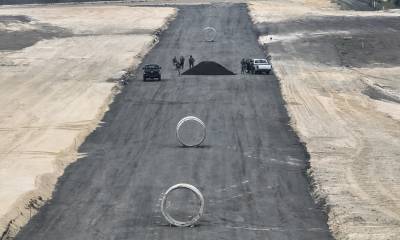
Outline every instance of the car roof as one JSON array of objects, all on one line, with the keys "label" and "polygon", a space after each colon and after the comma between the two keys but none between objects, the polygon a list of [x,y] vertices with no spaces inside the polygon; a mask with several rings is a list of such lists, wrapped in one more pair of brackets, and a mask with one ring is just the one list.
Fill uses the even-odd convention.
[{"label": "car roof", "polygon": [[147,64],[143,67],[161,67],[159,65],[155,64]]}]

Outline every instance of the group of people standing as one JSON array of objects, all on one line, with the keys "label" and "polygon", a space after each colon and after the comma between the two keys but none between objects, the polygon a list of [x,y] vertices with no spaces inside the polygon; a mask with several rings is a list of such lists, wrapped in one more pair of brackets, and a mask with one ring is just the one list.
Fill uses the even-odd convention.
[{"label": "group of people standing", "polygon": [[[179,76],[181,74],[181,70],[185,69],[184,68],[185,62],[185,57],[183,56],[180,57],[178,61],[178,59],[175,55],[173,59],[172,58],[173,64],[178,72]],[[189,64],[189,68],[192,68],[194,65],[195,59],[194,59],[191,54],[188,60]]]}]

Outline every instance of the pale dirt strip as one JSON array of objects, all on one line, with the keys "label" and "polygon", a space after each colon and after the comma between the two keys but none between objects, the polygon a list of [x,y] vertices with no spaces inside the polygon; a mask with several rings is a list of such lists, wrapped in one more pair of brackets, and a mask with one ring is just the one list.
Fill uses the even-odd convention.
[{"label": "pale dirt strip", "polygon": [[[337,239],[378,240],[388,239],[399,240],[400,231],[400,105],[394,102],[373,100],[361,92],[370,86],[377,87],[381,85],[391,86],[392,94],[400,93],[400,67],[384,68],[356,69],[326,66],[321,63],[307,62],[296,51],[296,44],[291,34],[279,36],[282,47],[269,46],[268,38],[264,36],[260,40],[262,44],[266,44],[273,60],[274,70],[280,81],[281,87],[294,128],[306,145],[311,157],[309,172],[314,182],[316,198],[326,203],[329,216],[329,225]],[[360,13],[335,10],[335,6],[329,7],[328,1],[317,1],[325,7],[317,10],[315,5],[308,5],[306,1],[276,1],[254,2],[248,6],[255,22],[276,22],[305,17],[310,15],[331,16],[348,15],[367,16],[395,15],[397,13],[379,12]],[[295,33],[294,39],[302,39],[303,35]]]},{"label": "pale dirt strip", "polygon": [[127,33],[139,30],[154,30],[160,28],[165,22],[165,17],[170,13],[172,8],[148,7],[139,7],[117,6],[112,5],[108,6],[100,5],[85,6],[79,5],[64,5],[55,5],[39,6],[31,7],[21,7],[22,5],[18,5],[7,7],[0,7],[0,15],[24,15],[28,16],[34,21],[39,21],[45,23],[49,23],[55,26],[65,28],[71,31],[75,34],[93,34],[97,35],[101,34],[105,35]]},{"label": "pale dirt strip", "polygon": [[[44,202],[50,198],[57,179],[63,172],[64,167],[79,158],[77,150],[88,134],[96,128],[118,89],[118,84],[114,80],[120,76],[121,71],[134,68],[140,63],[141,59],[154,44],[155,36],[147,34],[127,34],[133,29],[144,29],[151,33],[162,27],[177,13],[174,8],[99,7],[88,7],[80,8],[67,6],[53,7],[34,8],[0,8],[0,15],[28,15],[38,22],[65,28],[76,34],[94,34],[89,35],[39,41],[34,45],[18,51],[0,51],[0,199],[0,239],[11,237],[22,227]],[[12,31],[23,31],[30,28],[30,23],[14,25]]]}]

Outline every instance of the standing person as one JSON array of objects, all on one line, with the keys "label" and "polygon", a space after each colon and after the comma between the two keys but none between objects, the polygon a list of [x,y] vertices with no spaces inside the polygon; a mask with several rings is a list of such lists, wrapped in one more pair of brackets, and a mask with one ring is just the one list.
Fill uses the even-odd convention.
[{"label": "standing person", "polygon": [[180,70],[181,70],[181,66],[179,62],[177,61],[175,64],[176,69],[178,73],[178,77],[179,76],[181,75]]},{"label": "standing person", "polygon": [[180,66],[183,70],[184,67],[184,64],[185,60],[184,56],[181,56],[180,59]]},{"label": "standing person", "polygon": [[176,64],[178,61],[176,56],[174,56],[174,58],[172,60],[174,66],[176,66]]},{"label": "standing person", "polygon": [[194,65],[195,59],[191,56],[193,55],[190,55],[189,60],[189,68],[192,68]]},{"label": "standing person", "polygon": [[241,63],[241,74],[244,74],[246,71],[246,62],[244,58],[242,58]]},{"label": "standing person", "polygon": [[252,73],[251,70],[252,72],[252,68],[250,59],[247,59],[246,62],[246,72],[248,73]]}]

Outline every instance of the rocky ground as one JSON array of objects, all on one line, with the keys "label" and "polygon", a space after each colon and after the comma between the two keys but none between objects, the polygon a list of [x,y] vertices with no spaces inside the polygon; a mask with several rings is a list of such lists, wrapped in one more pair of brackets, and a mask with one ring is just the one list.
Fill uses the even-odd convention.
[{"label": "rocky ground", "polygon": [[0,145],[0,239],[11,236],[36,213],[37,209],[49,198],[57,178],[61,175],[65,166],[78,158],[77,149],[86,136],[97,126],[118,88],[117,80],[128,70],[135,68],[143,56],[156,41],[154,33],[164,25],[176,12],[173,8],[128,7],[120,6],[41,6],[31,7],[18,6],[14,7],[0,7]]},{"label": "rocky ground", "polygon": [[311,156],[309,173],[314,184],[315,195],[325,205],[329,215],[329,225],[337,239],[397,239],[400,234],[400,174],[400,146],[400,70],[398,57],[400,53],[400,13],[394,10],[383,12],[366,12],[340,11],[337,6],[327,1],[272,1],[254,2],[249,6],[251,14],[259,29],[261,36],[260,41],[272,56],[275,72],[278,76],[293,126],[304,142]]}]

